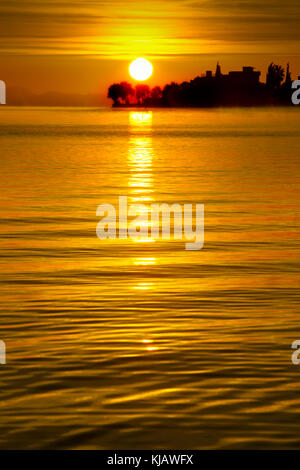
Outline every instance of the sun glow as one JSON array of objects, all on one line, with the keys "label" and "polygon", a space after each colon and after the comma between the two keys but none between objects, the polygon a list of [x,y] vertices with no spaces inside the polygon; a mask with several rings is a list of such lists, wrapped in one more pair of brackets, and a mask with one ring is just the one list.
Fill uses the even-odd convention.
[{"label": "sun glow", "polygon": [[143,58],[138,58],[131,63],[129,67],[129,72],[132,78],[133,78],[138,81],[143,81],[147,79],[152,75],[153,69],[152,64],[147,60]]}]

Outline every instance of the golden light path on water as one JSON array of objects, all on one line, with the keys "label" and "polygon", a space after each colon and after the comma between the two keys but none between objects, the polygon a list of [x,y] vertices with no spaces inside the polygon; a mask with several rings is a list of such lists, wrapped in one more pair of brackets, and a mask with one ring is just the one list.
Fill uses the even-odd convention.
[{"label": "golden light path on water", "polygon": [[130,134],[128,158],[128,163],[130,171],[130,178],[128,182],[129,190],[129,201],[142,203],[153,202],[153,186],[152,163],[153,158],[152,137],[152,112],[130,112],[129,116],[130,122]]},{"label": "golden light path on water", "polygon": [[[130,124],[130,136],[128,158],[128,163],[130,170],[130,175],[128,183],[129,191],[128,198],[128,202],[147,204],[154,202],[153,194],[154,192],[153,186],[152,163],[153,157],[152,134],[152,112],[130,112],[129,116]],[[155,257],[150,258],[138,257],[133,260],[133,264],[143,267],[153,265],[157,262]],[[146,290],[155,289],[155,282],[139,282],[131,288],[135,290]],[[134,241],[141,243],[155,242],[155,238],[142,238]],[[148,351],[154,351],[158,349],[156,346],[149,345],[144,347]],[[154,342],[150,339],[142,339],[141,342],[146,344]],[[150,231],[151,227],[151,220],[145,223]]]}]

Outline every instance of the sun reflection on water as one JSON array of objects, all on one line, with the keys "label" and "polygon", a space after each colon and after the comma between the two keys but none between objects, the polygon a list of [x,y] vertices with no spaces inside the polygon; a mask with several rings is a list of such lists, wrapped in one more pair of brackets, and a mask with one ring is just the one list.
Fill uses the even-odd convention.
[{"label": "sun reflection on water", "polygon": [[152,265],[156,264],[156,259],[155,257],[149,258],[144,257],[134,258],[134,264],[137,265]]},{"label": "sun reflection on water", "polygon": [[131,175],[130,175],[128,183],[129,189],[129,199],[133,202],[150,202],[154,200],[151,194],[153,190],[152,159],[153,159],[152,132],[152,112],[131,112],[129,116],[130,122],[130,135],[128,157],[128,163]]},{"label": "sun reflection on water", "polygon": [[[149,204],[153,202],[154,185],[152,169],[153,158],[154,156],[152,141],[152,112],[129,112],[130,136],[128,154],[128,163],[130,174],[128,181],[128,185],[129,191],[128,196],[128,200],[134,203]],[[142,268],[156,264],[156,257],[145,257],[133,258],[133,264]],[[143,282],[139,282],[132,288],[136,290],[146,291],[154,288],[153,283]],[[156,242],[154,238],[140,237],[133,241],[144,244],[151,242]],[[142,223],[150,228],[151,221]]]}]

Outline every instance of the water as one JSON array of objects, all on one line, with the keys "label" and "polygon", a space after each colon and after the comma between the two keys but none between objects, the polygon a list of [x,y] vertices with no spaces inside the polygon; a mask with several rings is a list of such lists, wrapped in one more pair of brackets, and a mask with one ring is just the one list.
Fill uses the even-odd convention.
[{"label": "water", "polygon": [[[0,338],[7,344],[7,365],[0,365],[0,448],[44,449],[235,448],[300,448],[300,367],[291,363],[291,342],[300,338],[299,297],[299,248],[300,118],[298,109],[186,110],[156,110],[142,113],[126,110],[1,108],[0,118],[1,170],[1,321]],[[96,236],[96,207],[102,203],[117,203],[118,195],[128,195],[129,202],[205,203],[205,245],[202,251],[185,251],[182,240],[135,242],[131,240],[100,241]]]}]

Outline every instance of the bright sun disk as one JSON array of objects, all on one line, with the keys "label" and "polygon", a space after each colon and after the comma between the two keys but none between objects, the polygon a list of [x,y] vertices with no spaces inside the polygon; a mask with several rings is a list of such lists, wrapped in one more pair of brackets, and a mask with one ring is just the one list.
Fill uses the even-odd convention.
[{"label": "bright sun disk", "polygon": [[143,81],[147,79],[152,75],[153,69],[152,64],[147,60],[143,58],[139,58],[135,60],[130,64],[129,69],[130,74],[135,80],[139,81]]}]

